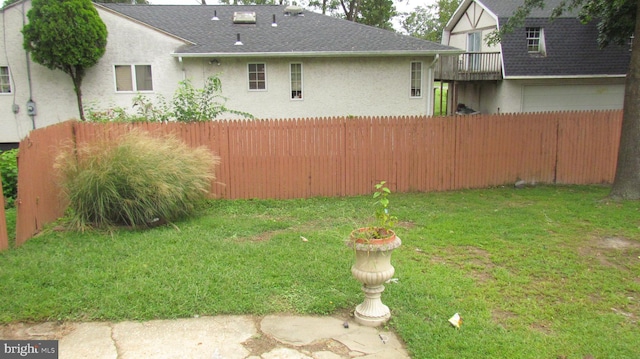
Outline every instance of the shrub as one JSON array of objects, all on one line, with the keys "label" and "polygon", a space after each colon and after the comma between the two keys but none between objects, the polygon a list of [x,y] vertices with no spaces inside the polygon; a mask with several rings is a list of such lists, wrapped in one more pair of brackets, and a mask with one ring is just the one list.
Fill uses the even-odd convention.
[{"label": "shrub", "polygon": [[102,227],[115,225],[140,226],[148,226],[158,221],[171,221],[192,213],[197,203],[206,197],[209,191],[211,181],[215,179],[214,168],[219,162],[219,158],[203,147],[193,149],[174,137],[154,138],[144,132],[134,130],[110,142],[103,141],[81,147],[76,151],[69,149],[63,151],[57,156],[54,167],[58,172],[63,190],[68,198],[71,211],[71,224],[80,230],[88,226]]},{"label": "shrub", "polygon": [[12,207],[17,196],[18,170],[17,161],[18,149],[12,149],[0,153],[0,171],[2,183],[2,189],[5,200],[5,207]]},{"label": "shrub", "polygon": [[135,113],[131,114],[121,107],[115,107],[105,110],[98,110],[89,105],[85,110],[87,114],[87,119],[92,122],[165,122],[169,121],[186,122],[196,122],[209,121],[225,114],[233,114],[252,119],[254,118],[251,114],[227,108],[226,104],[227,98],[222,95],[222,84],[218,75],[212,75],[206,79],[203,88],[195,88],[189,79],[179,82],[171,103],[167,103],[162,95],[157,95],[154,101],[146,96],[139,94],[133,98],[133,107]]}]

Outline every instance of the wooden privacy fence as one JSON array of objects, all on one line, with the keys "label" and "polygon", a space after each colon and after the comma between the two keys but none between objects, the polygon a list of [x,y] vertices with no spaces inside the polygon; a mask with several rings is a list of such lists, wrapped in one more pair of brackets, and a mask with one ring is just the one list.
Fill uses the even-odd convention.
[{"label": "wooden privacy fence", "polygon": [[495,186],[518,181],[570,184],[612,183],[614,177],[621,124],[622,111],[605,111],[439,117],[359,118],[235,121],[218,121],[188,124],[170,123],[103,124],[67,122],[34,131],[20,143],[18,209],[16,243],[21,244],[48,223],[61,216],[65,208],[53,171],[53,162],[56,154],[63,145],[83,146],[99,139],[112,139],[134,128],[140,128],[156,135],[174,134],[192,146],[205,146],[222,158],[217,171],[217,182],[212,184],[212,194],[219,198],[235,199],[250,198],[305,198],[319,196],[347,196],[371,193],[374,183],[387,179],[391,189],[398,192],[421,191],[438,191]]}]

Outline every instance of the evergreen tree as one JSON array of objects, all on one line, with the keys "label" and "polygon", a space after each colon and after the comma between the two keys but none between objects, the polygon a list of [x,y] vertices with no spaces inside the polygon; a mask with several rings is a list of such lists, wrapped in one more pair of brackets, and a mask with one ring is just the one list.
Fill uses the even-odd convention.
[{"label": "evergreen tree", "polygon": [[24,37],[23,47],[30,52],[32,60],[50,69],[57,69],[66,73],[71,77],[76,95],[80,119],[84,120],[81,85],[87,69],[96,64],[103,55],[106,49],[107,37],[107,28],[90,0],[32,0],[32,7],[27,14],[29,22],[22,30]]}]

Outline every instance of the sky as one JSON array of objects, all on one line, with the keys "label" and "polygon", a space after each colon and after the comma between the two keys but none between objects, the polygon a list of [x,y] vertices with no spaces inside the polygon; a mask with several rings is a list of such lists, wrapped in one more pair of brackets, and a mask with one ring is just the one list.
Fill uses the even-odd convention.
[{"label": "sky", "polygon": [[[416,7],[419,6],[425,7],[429,5],[433,4],[437,2],[437,0],[404,0],[400,1],[394,0],[395,5],[397,13],[410,12]],[[201,4],[201,0],[147,0],[152,4],[175,5],[197,5]],[[398,31],[403,32],[399,18],[392,21],[394,28]],[[207,4],[213,5],[219,3],[218,0],[206,0]]]},{"label": "sky", "polygon": [[[409,12],[413,9],[418,6],[425,6],[436,3],[437,0],[405,0],[401,1],[395,1],[397,12]],[[196,5],[201,4],[201,0],[147,0],[152,4],[163,4],[186,5]],[[219,2],[216,0],[207,0],[207,4],[215,4]]]},{"label": "sky", "polygon": [[[405,0],[400,2],[396,2],[396,7],[398,8],[402,7],[403,9],[408,8],[406,9],[411,9],[417,6],[424,6],[435,3],[437,0]],[[150,3],[155,4],[180,4],[184,5],[189,4],[199,4],[202,2],[199,0],[149,0]],[[207,0],[207,3],[214,4],[219,1],[213,0]]]},{"label": "sky", "polygon": [[[409,12],[413,9],[418,6],[426,6],[434,3],[438,0],[405,0],[401,1],[396,1],[396,8],[398,12]],[[152,4],[163,4],[186,5],[196,5],[201,4],[201,0],[147,0]],[[216,0],[207,0],[207,4],[215,4],[219,2]],[[4,3],[4,0],[1,1]]]},{"label": "sky", "polygon": [[[411,12],[415,7],[420,6],[426,7],[437,2],[437,0],[406,0],[398,1],[394,0],[396,6],[396,10],[400,13],[405,12]],[[147,0],[152,4],[175,5],[197,5],[201,4],[201,0]],[[216,4],[219,2],[216,0],[206,0],[207,4]],[[394,22],[394,26],[398,31],[400,26],[396,19]]]}]

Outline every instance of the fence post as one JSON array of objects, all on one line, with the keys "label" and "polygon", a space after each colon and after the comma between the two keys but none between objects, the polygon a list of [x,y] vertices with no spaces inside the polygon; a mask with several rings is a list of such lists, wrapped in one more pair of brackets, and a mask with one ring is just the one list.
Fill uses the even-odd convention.
[{"label": "fence post", "polygon": [[5,206],[4,197],[2,189],[2,181],[0,177],[0,252],[9,248],[8,239],[8,234],[6,222],[6,215],[4,207]]}]

